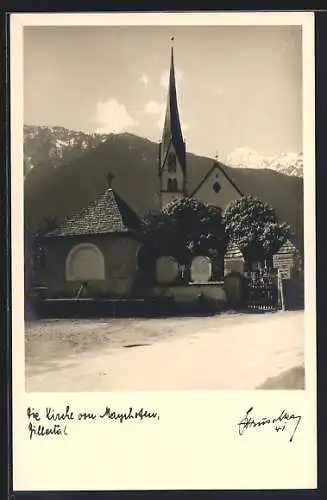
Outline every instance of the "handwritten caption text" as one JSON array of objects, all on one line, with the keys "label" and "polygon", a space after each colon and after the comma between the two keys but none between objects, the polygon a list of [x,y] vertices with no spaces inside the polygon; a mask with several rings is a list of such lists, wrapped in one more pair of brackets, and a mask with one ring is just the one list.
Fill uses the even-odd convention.
[{"label": "handwritten caption text", "polygon": [[118,411],[106,406],[104,410],[99,412],[74,411],[68,404],[62,412],[52,407],[46,407],[41,411],[32,407],[28,407],[26,413],[28,421],[28,428],[29,438],[49,436],[67,436],[69,422],[76,421],[92,422],[98,420],[108,420],[122,423],[133,420],[137,420],[143,422],[147,420],[159,420],[161,416],[156,412],[140,408],[136,410],[131,407],[126,411]]}]

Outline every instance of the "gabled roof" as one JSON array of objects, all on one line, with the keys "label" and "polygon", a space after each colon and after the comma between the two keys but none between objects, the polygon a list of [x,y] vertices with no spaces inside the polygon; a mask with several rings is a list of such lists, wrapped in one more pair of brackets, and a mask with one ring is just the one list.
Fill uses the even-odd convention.
[{"label": "gabled roof", "polygon": [[46,235],[48,237],[59,237],[89,235],[102,235],[112,233],[125,233],[130,231],[137,232],[140,226],[140,220],[134,211],[109,187],[97,198],[89,203],[85,208],[77,212],[67,219],[57,228]]},{"label": "gabled roof", "polygon": [[224,258],[226,259],[230,258],[244,258],[243,255],[243,254],[239,248],[236,243],[232,242],[231,241],[228,245]]},{"label": "gabled roof", "polygon": [[225,171],[222,164],[220,162],[216,161],[199,183],[193,191],[188,195],[191,197],[196,196],[197,192],[206,181],[214,170],[217,169],[222,173],[229,182],[235,189],[239,194],[239,195],[243,197],[244,195],[241,191],[228,175]]},{"label": "gabled roof", "polygon": [[280,248],[278,252],[276,253],[279,255],[284,254],[288,254],[297,253],[298,251],[298,250],[293,243],[289,240],[287,240]]}]

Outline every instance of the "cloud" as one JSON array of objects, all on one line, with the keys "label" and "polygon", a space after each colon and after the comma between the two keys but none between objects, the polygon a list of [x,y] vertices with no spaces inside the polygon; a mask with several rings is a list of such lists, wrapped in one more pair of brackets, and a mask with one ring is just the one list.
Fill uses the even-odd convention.
[{"label": "cloud", "polygon": [[[165,113],[166,109],[166,104],[151,100],[145,106],[145,113],[155,115],[159,115],[158,119],[156,122],[156,127],[162,130],[164,126]],[[182,131],[184,132],[190,128],[190,126],[186,123],[181,123]]]},{"label": "cloud", "polygon": [[162,132],[164,125],[164,119],[165,117],[164,112],[159,118],[156,123],[156,127],[160,129]]},{"label": "cloud", "polygon": [[147,88],[149,81],[149,80],[148,76],[144,73],[140,76],[139,81],[145,86],[143,87]]},{"label": "cloud", "polygon": [[129,130],[133,128],[138,125],[138,124],[128,112],[123,104],[118,103],[116,99],[112,98],[104,102],[101,101],[97,102],[95,115],[93,120],[97,125],[96,133],[109,133],[113,132],[118,133]]},{"label": "cloud", "polygon": [[[167,89],[169,84],[169,71],[166,71],[162,73],[160,79],[160,85]],[[183,80],[183,73],[177,68],[175,68],[175,78],[177,83]]]},{"label": "cloud", "polygon": [[158,121],[156,122],[156,126],[162,130],[164,124],[165,110],[166,107],[164,103],[161,103],[156,101],[150,100],[145,106],[145,113],[155,115],[159,115]]},{"label": "cloud", "polygon": [[[156,123],[156,126],[161,130],[163,130],[164,124],[164,120],[165,116],[166,115],[162,114]],[[190,125],[184,122],[181,122],[181,127],[183,135],[184,133],[184,132],[190,128]]]},{"label": "cloud", "polygon": [[213,89],[214,93],[219,94],[223,94],[224,92],[224,90],[220,87],[214,87]]},{"label": "cloud", "polygon": [[145,105],[145,112],[148,114],[164,114],[165,110],[165,105],[164,103],[160,103],[152,100]]},{"label": "cloud", "polygon": [[190,129],[191,127],[192,126],[184,122],[181,122],[182,133],[183,132],[184,132]]}]

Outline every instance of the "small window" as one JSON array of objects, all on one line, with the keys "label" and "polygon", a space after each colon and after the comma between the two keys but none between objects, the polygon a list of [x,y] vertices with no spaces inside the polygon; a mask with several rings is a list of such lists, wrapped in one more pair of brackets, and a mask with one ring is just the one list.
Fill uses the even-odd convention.
[{"label": "small window", "polygon": [[170,192],[177,192],[178,190],[178,186],[177,179],[173,178],[169,178],[167,182],[167,191]]},{"label": "small window", "polygon": [[218,193],[221,189],[221,187],[219,183],[217,182],[216,181],[213,185],[213,189],[216,194],[218,194]]},{"label": "small window", "polygon": [[171,172],[176,172],[176,155],[172,152],[170,152],[168,156],[167,165],[168,163],[168,171]]}]

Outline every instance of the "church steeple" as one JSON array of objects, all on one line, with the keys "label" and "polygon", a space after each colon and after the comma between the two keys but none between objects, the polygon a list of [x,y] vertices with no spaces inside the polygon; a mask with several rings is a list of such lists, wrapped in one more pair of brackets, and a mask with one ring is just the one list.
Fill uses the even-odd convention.
[{"label": "church steeple", "polygon": [[175,199],[186,195],[186,164],[185,143],[183,137],[180,121],[177,98],[174,58],[174,48],[172,44],[171,51],[171,55],[167,102],[162,141],[159,145],[159,172],[160,182],[161,204],[162,206]]},{"label": "church steeple", "polygon": [[[180,145],[184,143],[183,138],[180,121],[177,99],[176,83],[174,61],[174,48],[172,45],[171,50],[171,60],[169,78],[169,82],[167,100],[165,119],[162,139],[163,153],[169,146],[169,142],[171,138],[174,145],[178,150]],[[180,160],[185,160],[181,156]]]}]

